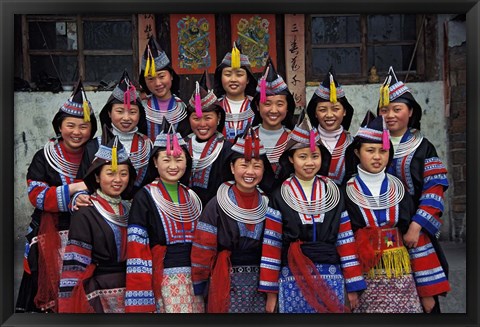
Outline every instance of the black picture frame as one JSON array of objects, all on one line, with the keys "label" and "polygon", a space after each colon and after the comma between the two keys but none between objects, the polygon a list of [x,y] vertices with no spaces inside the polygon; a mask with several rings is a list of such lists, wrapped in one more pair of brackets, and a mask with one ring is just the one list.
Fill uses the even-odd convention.
[{"label": "black picture frame", "polygon": [[[220,1],[177,0],[127,1],[98,0],[94,1],[43,0],[39,1],[1,0],[1,79],[0,98],[2,102],[0,122],[2,128],[0,134],[0,185],[3,193],[0,198],[1,220],[0,279],[1,283],[0,310],[0,321],[2,326],[114,326],[208,326],[217,325],[262,326],[267,325],[290,326],[305,326],[309,325],[334,326],[358,325],[399,326],[439,325],[446,326],[475,326],[479,325],[478,312],[478,255],[479,251],[478,230],[479,181],[477,168],[480,151],[478,130],[480,125],[478,114],[480,106],[479,97],[480,55],[480,6],[477,0],[404,0],[356,2],[352,0],[322,1],[251,0],[245,1],[224,0]],[[468,178],[467,189],[467,310],[466,314],[418,315],[366,315],[348,314],[342,315],[324,314],[312,315],[248,314],[244,315],[204,314],[177,315],[127,314],[122,315],[32,314],[14,314],[13,292],[14,214],[14,139],[13,63],[14,59],[14,14],[68,14],[81,12],[86,14],[101,13],[183,13],[187,11],[194,13],[295,13],[302,14],[315,13],[429,13],[448,14],[453,13],[466,14],[467,26],[467,171]]]}]

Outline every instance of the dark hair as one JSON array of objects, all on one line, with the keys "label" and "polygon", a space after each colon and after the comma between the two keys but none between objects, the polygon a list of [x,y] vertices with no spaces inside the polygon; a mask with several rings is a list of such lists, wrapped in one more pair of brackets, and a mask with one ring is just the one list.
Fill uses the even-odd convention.
[{"label": "dark hair", "polygon": [[[174,70],[170,65],[169,65],[165,67],[157,70],[157,71],[161,71],[165,70],[169,72],[172,77],[172,85],[170,90],[172,94],[172,95],[176,95],[178,98],[180,95],[180,79],[179,77]],[[149,96],[152,92],[148,89],[144,75],[144,70],[141,70],[139,77],[139,83],[141,86],[143,91]]]},{"label": "dark hair", "polygon": [[[56,135],[59,136],[61,135],[60,129],[61,125],[66,118],[76,118],[83,119],[83,117],[82,117],[71,115],[62,111],[59,111],[55,116],[52,122]],[[94,137],[97,130],[97,121],[95,116],[92,112],[91,116],[90,114],[91,131],[89,139],[91,139]]]},{"label": "dark hair", "polygon": [[[371,140],[356,136],[353,141],[347,148],[345,152],[345,181],[347,181],[354,175],[358,173],[357,165],[360,164],[360,160],[356,154],[355,156],[354,150],[359,151],[362,145],[366,143],[375,144],[381,144],[381,142]],[[389,159],[386,166],[388,168],[392,162],[394,154],[394,150],[392,142],[390,141]]]},{"label": "dark hair", "polygon": [[[220,106],[221,105],[217,102],[213,104],[204,109],[202,107],[202,112],[206,113],[207,112],[216,112],[219,117],[219,123],[217,127],[217,131],[221,133],[222,133],[224,128],[225,122],[225,117],[226,115],[224,109]],[[189,119],[190,118],[191,114],[195,112],[195,108],[188,104],[187,107],[187,119]]]},{"label": "dark hair", "polygon": [[[320,97],[316,94],[313,95],[309,102],[308,102],[306,111],[313,127],[318,128],[319,123],[317,117],[315,116],[317,104],[321,102],[329,102],[329,100],[324,99]],[[344,130],[348,130],[350,126],[354,111],[354,109],[348,101],[346,97],[342,97],[337,99],[338,102],[341,103],[346,113],[342,120],[341,126],[343,126]]]},{"label": "dark hair", "polygon": [[[160,176],[157,169],[155,166],[154,160],[157,160],[160,152],[162,151],[166,151],[166,147],[155,147],[152,151],[148,167],[149,175],[148,173],[149,178],[149,182],[151,182],[156,178]],[[185,155],[187,163],[186,168],[184,175],[180,178],[180,182],[185,185],[189,184],[190,175],[192,166],[192,159],[186,146],[181,146],[182,150]]]},{"label": "dark hair", "polygon": [[[132,164],[128,161],[129,162],[122,162],[117,165],[127,165],[129,173],[129,180],[126,188],[121,194],[122,199],[129,200],[133,198],[134,184],[137,176],[136,171]],[[89,190],[92,193],[100,188],[100,183],[96,181],[95,177],[99,176],[101,171],[106,165],[111,163],[104,163],[96,168],[93,172],[86,176],[86,179],[88,179],[87,183],[86,183]]]},{"label": "dark hair", "polygon": [[[292,94],[287,89],[282,91],[274,95],[285,95],[287,100],[287,111],[286,116],[281,123],[288,129],[292,131],[295,125],[293,121],[295,108],[295,101]],[[254,97],[251,104],[252,109],[255,114],[254,118],[252,122],[252,126],[256,126],[260,125],[263,121],[262,117],[261,117],[259,109],[260,95],[258,92]]]},{"label": "dark hair", "polygon": [[[410,92],[406,92],[391,102],[392,103],[402,103],[406,104],[409,109],[413,111],[411,117],[409,118],[408,125],[409,128],[413,128],[419,130],[421,129],[421,124],[422,110],[420,106],[413,96]],[[377,104],[377,115],[379,115],[381,109]]]},{"label": "dark hair", "polygon": [[[226,92],[223,87],[222,80],[223,69],[230,67],[223,62],[216,67],[214,75],[214,92],[217,97],[223,96]],[[253,97],[255,95],[258,82],[254,75],[248,67],[244,66],[239,67],[244,69],[247,74],[248,82],[244,91],[245,95],[251,96]]]},{"label": "dark hair", "polygon": [[[274,183],[275,179],[275,174],[273,170],[272,166],[267,157],[265,154],[264,154],[259,157],[262,162],[263,162],[264,166],[264,170],[262,178],[258,185],[264,192],[268,193],[272,191],[272,188],[271,188]],[[236,159],[244,158],[244,155],[240,153],[233,151],[232,150],[232,154],[230,156],[230,163],[233,164],[238,160]]]},{"label": "dark hair", "polygon": [[[99,115],[100,122],[102,126],[105,125],[111,129],[112,127],[112,122],[109,113],[111,113],[114,104],[122,104],[123,102],[111,96],[106,103],[102,109]],[[139,120],[137,124],[138,132],[139,132],[145,135],[147,134],[147,126],[146,115],[145,110],[139,97],[137,97],[136,103],[132,103],[132,105],[137,105],[139,109]]]}]

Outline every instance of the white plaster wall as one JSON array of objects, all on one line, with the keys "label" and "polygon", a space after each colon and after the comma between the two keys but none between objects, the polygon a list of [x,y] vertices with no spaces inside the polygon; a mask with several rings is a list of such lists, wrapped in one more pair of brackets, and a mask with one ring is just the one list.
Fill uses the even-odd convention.
[{"label": "white plaster wall", "polygon": [[[14,189],[15,235],[17,239],[22,242],[33,208],[27,197],[26,188],[26,173],[31,160],[35,152],[42,148],[48,139],[55,135],[51,122],[55,114],[70,95],[69,91],[55,94],[48,92],[15,92],[14,97],[14,121],[15,125],[14,132],[14,156],[15,182]],[[447,166],[447,140],[446,121],[444,114],[443,82],[430,82],[428,83],[409,83],[408,86],[423,109],[422,130],[426,136],[436,147],[439,155]],[[368,108],[376,114],[376,106],[379,96],[379,85],[349,85],[343,86],[347,97],[355,110],[350,130],[354,136]],[[98,114],[111,93],[112,92],[87,92],[87,97],[91,102],[98,120]],[[307,102],[311,97],[316,87],[307,87]],[[447,198],[445,220],[448,220],[448,195]],[[100,133],[100,127],[96,134]]]},{"label": "white plaster wall", "polygon": [[[55,136],[52,121],[54,116],[70,96],[70,92],[50,93],[52,92],[15,92],[14,97],[14,179],[14,197],[15,237],[23,242],[23,237],[27,228],[33,208],[27,197],[27,191],[26,176],[29,165],[36,151],[43,148],[48,139]],[[87,97],[91,103],[97,119],[98,126],[97,135],[101,133],[98,116],[112,91],[104,92],[87,92]]]}]

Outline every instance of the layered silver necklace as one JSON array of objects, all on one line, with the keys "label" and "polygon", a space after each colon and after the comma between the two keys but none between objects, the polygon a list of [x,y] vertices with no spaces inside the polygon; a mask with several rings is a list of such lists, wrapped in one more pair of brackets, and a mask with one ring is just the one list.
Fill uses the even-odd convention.
[{"label": "layered silver necklace", "polygon": [[202,211],[202,203],[199,197],[193,190],[189,189],[187,193],[188,195],[185,203],[177,203],[170,200],[164,198],[162,193],[158,185],[159,181],[155,181],[152,185],[151,190],[152,197],[160,211],[170,218],[177,222],[182,223],[187,223],[192,222],[198,219]]},{"label": "layered silver necklace", "polygon": [[147,165],[149,160],[151,150],[153,146],[153,144],[151,140],[147,138],[148,139],[144,139],[144,142],[142,147],[138,150],[134,152],[130,152],[129,158],[137,171],[141,168]]},{"label": "layered silver necklace", "polygon": [[164,116],[170,124],[174,124],[178,123],[187,117],[187,113],[185,104],[175,101],[175,106],[172,110],[162,111],[155,109],[148,105],[148,101],[145,101],[145,108],[146,116],[147,120],[153,122],[157,124],[162,124]]},{"label": "layered silver necklace", "polygon": [[228,216],[236,221],[247,224],[257,224],[265,220],[265,216],[268,208],[268,197],[264,195],[257,189],[254,191],[260,193],[261,199],[260,203],[257,207],[252,209],[248,209],[242,208],[233,202],[229,195],[229,189],[233,186],[234,182],[230,181],[231,182],[222,183],[217,191],[217,200],[218,204],[224,213]]},{"label": "layered silver necklace", "polygon": [[406,142],[400,143],[396,147],[394,155],[394,159],[401,158],[408,155],[416,150],[423,140],[424,136],[423,135],[419,130],[412,130],[412,137],[408,140]]},{"label": "layered silver necklace", "polygon": [[293,182],[290,179],[289,183],[283,183],[281,186],[281,195],[286,204],[295,211],[307,215],[317,215],[325,213],[336,207],[340,199],[340,192],[337,185],[330,179],[328,177],[324,180],[319,177],[320,185],[325,185],[325,195],[317,199],[309,201],[298,198],[294,193],[292,187],[288,184]]},{"label": "layered silver necklace", "polygon": [[65,158],[59,155],[55,149],[57,145],[59,148],[60,146],[57,139],[56,141],[50,141],[45,144],[44,149],[44,153],[47,161],[50,166],[56,171],[62,175],[66,176],[72,179],[76,177],[80,163],[74,163],[70,162]]},{"label": "layered silver necklace", "polygon": [[357,177],[352,177],[347,184],[346,189],[346,194],[354,203],[363,208],[374,210],[381,210],[389,208],[396,205],[403,199],[405,192],[403,184],[398,178],[390,174],[386,174],[388,179],[388,183],[387,190],[383,193],[377,196],[373,196],[365,194],[360,188],[358,189],[354,186],[354,182]]},{"label": "layered silver necklace", "polygon": [[[208,155],[203,158],[199,157],[200,158],[192,158],[192,166],[191,171],[194,172],[202,171],[213,163],[218,157],[222,150],[224,140],[222,140],[217,142],[215,148],[212,153]],[[194,134],[191,138],[192,148],[199,152],[202,153],[207,142],[203,143],[203,146],[199,146],[200,144],[194,141],[195,139]]]},{"label": "layered silver necklace", "polygon": [[[91,201],[98,212],[108,221],[114,224],[122,227],[126,227],[128,224],[128,217],[131,205],[128,201],[123,201],[123,202],[125,209],[125,213],[121,215],[120,214],[112,213],[108,211],[96,200],[95,200],[92,196]],[[117,204],[121,204],[122,202],[121,200],[120,203],[115,203]],[[110,203],[107,198],[106,200]]]},{"label": "layered silver necklace", "polygon": [[[152,141],[148,138],[143,139],[143,145],[136,151],[132,152],[134,135],[138,130],[138,126],[131,132],[125,133],[120,131],[112,125],[112,129],[116,132],[113,133],[118,136],[120,141],[125,145],[122,141],[127,141],[130,146],[128,151],[130,160],[132,164],[137,171],[141,168],[147,165],[149,160],[151,150],[153,147]],[[139,139],[142,139],[141,134],[139,134]]]}]

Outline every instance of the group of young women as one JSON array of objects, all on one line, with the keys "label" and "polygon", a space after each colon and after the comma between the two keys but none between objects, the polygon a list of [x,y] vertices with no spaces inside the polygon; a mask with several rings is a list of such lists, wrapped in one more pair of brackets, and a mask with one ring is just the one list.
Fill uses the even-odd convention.
[{"label": "group of young women", "polygon": [[391,313],[440,312],[437,297],[449,292],[448,266],[437,240],[442,221],[444,191],[448,188],[446,169],[433,146],[420,132],[421,109],[407,86],[396,78],[392,67],[382,87],[376,115],[369,111],[354,137],[348,131],[354,112],[332,70],[315,91],[306,108],[294,123],[295,102],[286,84],[269,59],[258,82],[251,72],[248,58],[234,45],[215,70],[213,87],[205,71],[187,104],[178,97],[179,78],[159,44],[152,37],[144,50],[139,83],[147,96],[143,99],[125,71],[100,113],[101,135],[96,137],[96,118],[80,81],[52,121],[56,136],[34,155],[27,176],[29,200],[35,208],[26,238],[24,272],[16,306],[16,312],[101,313],[364,313]]}]

